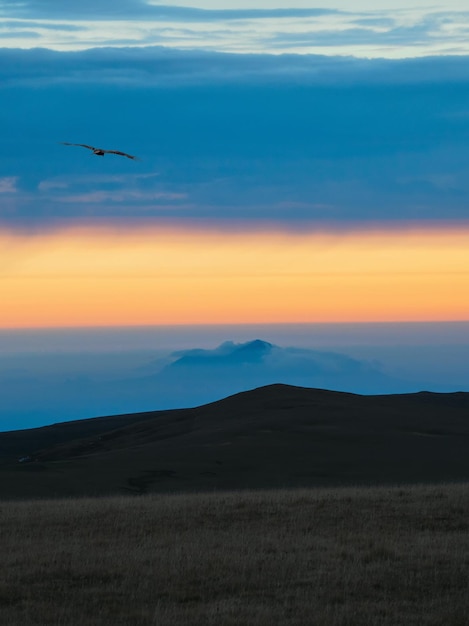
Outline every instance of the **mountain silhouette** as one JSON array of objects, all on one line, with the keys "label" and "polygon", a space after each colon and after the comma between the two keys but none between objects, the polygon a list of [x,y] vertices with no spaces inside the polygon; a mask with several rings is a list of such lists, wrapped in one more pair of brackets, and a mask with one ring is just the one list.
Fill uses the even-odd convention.
[{"label": "mountain silhouette", "polygon": [[[98,355],[94,358],[56,355],[32,362],[30,368],[26,359],[22,361],[23,369],[13,369],[0,376],[0,430],[8,430],[50,424],[59,421],[86,419],[95,416],[138,412],[196,406],[224,398],[235,393],[277,383],[363,394],[406,393],[432,388],[431,384],[401,380],[388,375],[377,363],[358,359],[336,352],[294,347],[283,347],[258,339],[238,343],[227,341],[212,349],[192,349],[154,355]],[[438,391],[454,391],[454,388],[437,388]]]},{"label": "mountain silhouette", "polygon": [[469,480],[469,393],[440,394],[427,392],[412,394],[369,396],[281,385],[271,385],[239,394],[197,408],[113,416],[63,423],[41,428],[0,434],[0,497],[9,498],[187,491],[231,489],[459,481]]}]

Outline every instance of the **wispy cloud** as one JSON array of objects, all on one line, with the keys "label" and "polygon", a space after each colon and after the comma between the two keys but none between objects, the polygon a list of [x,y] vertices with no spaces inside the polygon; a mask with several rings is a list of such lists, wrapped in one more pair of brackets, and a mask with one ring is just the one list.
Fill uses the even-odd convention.
[{"label": "wispy cloud", "polygon": [[0,193],[13,193],[17,192],[17,186],[18,176],[11,176],[9,177],[0,177]]},{"label": "wispy cloud", "polygon": [[27,31],[22,28],[9,31],[7,30],[3,31],[0,24],[0,37],[3,39],[16,39],[14,40],[24,39],[28,40],[31,39],[35,39],[39,40],[41,37],[40,33],[35,31]]},{"label": "wispy cloud", "polygon": [[60,22],[50,22],[43,20],[33,20],[35,21],[28,20],[17,19],[13,20],[0,20],[0,27],[2,30],[31,28],[38,29],[44,29],[69,31],[70,32],[86,30],[86,27],[68,23]]},{"label": "wispy cloud", "polygon": [[374,10],[300,7],[278,8],[209,8],[205,6],[184,6],[149,3],[143,0],[89,0],[68,4],[54,0],[34,1],[5,0],[0,9],[0,27],[4,36],[8,36],[9,46],[30,47],[33,32],[40,46],[61,50],[85,49],[101,46],[137,46],[160,45],[179,48],[195,48],[228,52],[260,52],[277,53],[282,50],[298,53],[311,53],[327,50],[327,54],[343,53],[369,57],[402,57],[438,54],[449,50],[461,54],[469,51],[469,45],[465,32],[469,26],[469,12],[456,10],[451,6],[410,7],[406,9],[380,8]]},{"label": "wispy cloud", "polygon": [[291,50],[298,49],[305,51],[318,48],[343,49],[350,51],[355,48],[372,51],[371,56],[399,56],[398,52],[399,48],[406,51],[406,56],[414,56],[412,49],[420,48],[424,54],[431,54],[431,50],[440,51],[450,45],[454,52],[467,52],[465,32],[469,25],[469,13],[462,12],[456,15],[452,14],[430,13],[409,20],[402,16],[394,18],[388,17],[365,17],[344,21],[335,28],[325,26],[321,28],[308,26],[307,22],[293,31],[280,30],[270,33],[268,46]]},{"label": "wispy cloud", "polygon": [[75,195],[71,194],[66,196],[62,195],[57,198],[57,201],[61,203],[82,203],[87,204],[94,203],[98,204],[107,203],[142,202],[146,203],[164,200],[182,200],[186,198],[186,194],[181,193],[161,192],[155,192],[151,193],[134,190],[122,190],[120,191],[96,191]]},{"label": "wispy cloud", "polygon": [[66,181],[52,180],[46,180],[40,182],[38,186],[38,191],[43,192],[47,192],[52,190],[61,189],[67,189],[69,185]]}]

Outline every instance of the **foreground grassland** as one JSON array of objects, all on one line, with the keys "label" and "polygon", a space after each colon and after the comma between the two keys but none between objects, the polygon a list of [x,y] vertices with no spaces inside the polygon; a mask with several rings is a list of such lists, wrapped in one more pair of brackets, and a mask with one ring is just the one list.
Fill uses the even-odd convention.
[{"label": "foreground grassland", "polygon": [[469,485],[442,485],[395,488],[369,488],[129,497],[0,503],[0,621],[2,625],[154,625],[251,625],[378,626],[468,625],[469,621]]}]

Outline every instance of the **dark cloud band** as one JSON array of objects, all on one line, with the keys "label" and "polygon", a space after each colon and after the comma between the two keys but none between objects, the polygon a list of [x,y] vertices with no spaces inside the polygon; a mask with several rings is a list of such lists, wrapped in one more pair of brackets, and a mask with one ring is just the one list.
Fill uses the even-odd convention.
[{"label": "dark cloud band", "polygon": [[0,16],[42,19],[95,19],[120,20],[150,18],[157,20],[181,20],[189,22],[204,22],[208,21],[277,18],[306,18],[340,14],[338,10],[315,8],[308,9],[300,8],[256,9],[223,9],[211,10],[188,7],[149,4],[143,0],[82,0],[78,2],[66,3],[60,0],[3,0]]},{"label": "dark cloud band", "polygon": [[[323,224],[358,225],[410,221],[459,221],[467,219],[467,198],[469,194],[469,65],[467,57],[441,57],[393,61],[313,56],[234,55],[150,48],[142,49],[105,49],[66,53],[43,50],[0,50],[0,133],[3,147],[0,157],[0,223],[42,225],[54,220],[121,220],[162,219],[279,223],[289,228]],[[64,147],[60,142],[82,143],[139,155],[141,162],[109,156],[95,157],[88,151]]]},{"label": "dark cloud band", "polygon": [[142,48],[101,48],[64,53],[43,49],[24,50],[0,48],[0,86],[26,85],[69,84],[82,85],[109,84],[133,87],[143,86],[147,87],[222,84],[231,83],[311,85],[344,84],[421,84],[429,82],[464,82],[469,80],[469,64],[466,56],[445,56],[398,60],[378,59],[363,59],[315,55],[228,54],[203,51],[185,51],[154,46]]}]

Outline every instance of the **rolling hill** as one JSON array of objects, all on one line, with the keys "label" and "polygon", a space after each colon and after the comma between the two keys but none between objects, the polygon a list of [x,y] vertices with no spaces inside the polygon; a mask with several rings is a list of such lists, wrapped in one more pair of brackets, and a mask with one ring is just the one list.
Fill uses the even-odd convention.
[{"label": "rolling hill", "polygon": [[413,394],[368,396],[275,384],[245,392],[196,408],[104,417],[57,424],[37,429],[0,433],[0,498],[46,497],[127,493],[206,491],[232,489],[458,481],[469,480],[469,393],[440,394],[425,392]]}]

